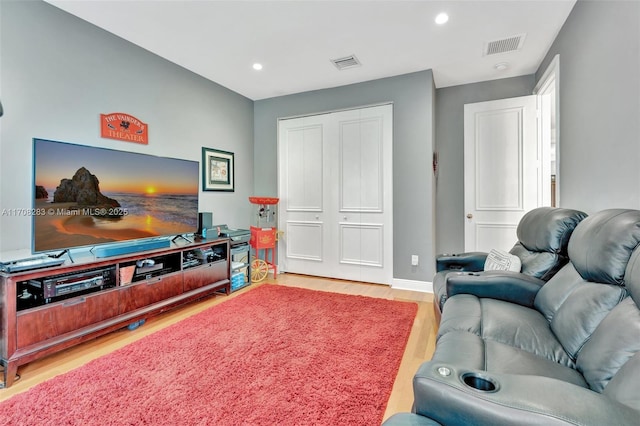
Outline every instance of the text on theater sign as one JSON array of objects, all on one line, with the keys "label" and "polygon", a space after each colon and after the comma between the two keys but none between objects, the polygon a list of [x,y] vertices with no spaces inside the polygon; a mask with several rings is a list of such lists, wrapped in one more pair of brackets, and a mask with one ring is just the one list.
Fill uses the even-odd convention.
[{"label": "text on theater sign", "polygon": [[148,144],[148,125],[132,115],[124,113],[111,113],[109,114],[100,114],[101,130],[101,137],[142,144]]}]

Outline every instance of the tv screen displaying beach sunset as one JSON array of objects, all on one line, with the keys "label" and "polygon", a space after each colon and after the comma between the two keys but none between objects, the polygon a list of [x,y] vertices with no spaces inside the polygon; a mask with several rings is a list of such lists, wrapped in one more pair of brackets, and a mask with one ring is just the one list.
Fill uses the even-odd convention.
[{"label": "tv screen displaying beach sunset", "polygon": [[197,229],[198,205],[199,162],[39,139],[34,139],[33,151],[34,157],[33,252],[40,252],[96,245],[111,242],[194,233]]}]

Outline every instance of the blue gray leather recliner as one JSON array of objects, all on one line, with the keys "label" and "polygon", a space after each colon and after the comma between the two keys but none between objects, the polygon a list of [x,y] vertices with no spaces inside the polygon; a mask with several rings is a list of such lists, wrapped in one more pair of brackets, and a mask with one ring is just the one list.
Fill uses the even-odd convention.
[{"label": "blue gray leather recliner", "polygon": [[385,422],[385,426],[409,424],[420,425],[640,425],[640,247],[640,211],[615,209],[602,211],[586,218],[575,228],[568,245],[569,262],[543,286],[533,294],[518,300],[504,300],[501,290],[484,289],[481,296],[452,285],[447,287],[449,297],[444,307],[433,359],[421,365],[414,378],[414,412],[393,416]]},{"label": "blue gray leather recliner", "polygon": [[434,295],[434,309],[437,319],[441,314],[443,305],[447,298],[447,280],[456,280],[458,286],[463,284],[471,286],[505,280],[509,283],[509,293],[515,296],[521,286],[526,294],[530,294],[529,288],[537,289],[550,279],[568,260],[566,251],[569,239],[574,229],[587,215],[583,212],[571,209],[546,207],[540,207],[527,212],[520,221],[516,231],[518,240],[509,252],[520,259],[522,267],[520,272],[491,271],[483,271],[487,253],[483,252],[471,252],[447,255],[439,255],[436,260],[436,274],[433,281]]}]

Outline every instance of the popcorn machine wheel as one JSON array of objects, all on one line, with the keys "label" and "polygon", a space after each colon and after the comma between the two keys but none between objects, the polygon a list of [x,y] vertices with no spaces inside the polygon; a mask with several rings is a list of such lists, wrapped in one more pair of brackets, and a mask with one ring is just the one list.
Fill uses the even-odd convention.
[{"label": "popcorn machine wheel", "polygon": [[251,282],[259,282],[263,280],[267,277],[269,270],[273,270],[274,278],[277,274],[276,258],[277,228],[276,210],[279,199],[272,197],[249,197],[250,202],[255,206],[255,226],[250,226],[251,237],[250,238],[250,244],[254,258],[251,263]]}]

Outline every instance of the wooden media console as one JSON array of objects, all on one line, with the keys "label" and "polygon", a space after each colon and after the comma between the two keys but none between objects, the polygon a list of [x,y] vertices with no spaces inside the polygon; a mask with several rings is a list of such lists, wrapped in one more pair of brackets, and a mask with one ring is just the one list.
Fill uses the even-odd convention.
[{"label": "wooden media console", "polygon": [[217,239],[102,259],[90,258],[58,266],[15,273],[0,272],[0,356],[4,371],[4,383],[0,383],[0,388],[12,386],[19,366],[126,326],[135,326],[142,320],[188,302],[222,292],[230,294],[229,263],[229,244],[227,239]]}]

